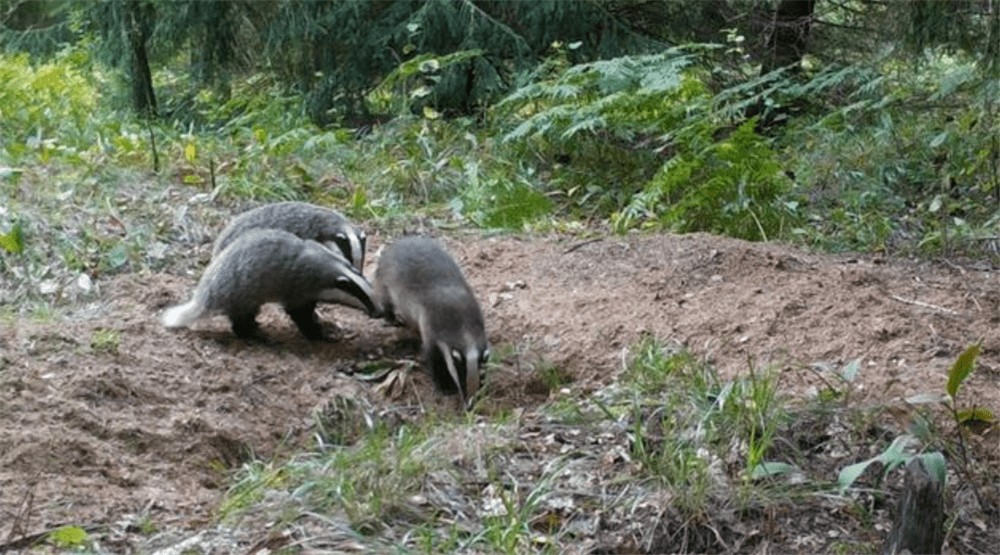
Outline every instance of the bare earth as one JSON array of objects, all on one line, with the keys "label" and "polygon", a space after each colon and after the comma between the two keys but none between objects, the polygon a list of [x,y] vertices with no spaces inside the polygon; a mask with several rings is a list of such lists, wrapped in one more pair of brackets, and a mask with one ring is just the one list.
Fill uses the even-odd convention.
[{"label": "bare earth", "polygon": [[[793,396],[809,396],[834,376],[816,369],[815,362],[838,370],[853,359],[862,358],[854,403],[893,403],[912,394],[943,391],[948,367],[968,345],[982,338],[983,351],[962,395],[996,411],[1000,405],[1000,271],[990,262],[947,264],[890,259],[873,256],[811,254],[787,246],[758,244],[698,234],[613,237],[601,239],[450,236],[444,242],[465,270],[483,305],[491,344],[516,348],[486,380],[485,415],[518,407],[527,416],[555,395],[583,395],[613,382],[622,369],[628,347],[645,334],[678,341],[715,363],[724,378],[748,371],[749,366],[780,368],[783,391]],[[351,375],[365,361],[416,357],[413,336],[343,307],[323,307],[321,317],[338,341],[308,343],[278,309],[269,306],[259,320],[273,344],[249,344],[233,337],[224,318],[203,320],[191,330],[166,331],[156,319],[165,307],[186,300],[200,273],[180,270],[172,273],[120,276],[97,282],[97,292],[64,320],[41,323],[22,321],[0,327],[0,544],[65,524],[83,525],[104,535],[104,549],[131,553],[144,541],[134,525],[141,514],[162,529],[195,530],[208,524],[225,489],[225,472],[245,462],[248,453],[264,458],[310,444],[312,411],[338,392],[362,390],[383,404],[448,404],[422,375],[415,375],[409,392],[391,399],[374,395],[375,386]],[[552,364],[573,376],[565,391],[549,391],[532,375],[538,364]],[[94,340],[103,329],[120,331],[117,353]],[[387,239],[376,234],[369,239],[368,276],[373,274],[377,248]],[[207,261],[210,244],[184,254],[194,268]],[[260,530],[248,537],[242,553],[268,534]],[[801,550],[789,543],[771,547],[776,553]],[[643,549],[625,542],[604,552]]]}]

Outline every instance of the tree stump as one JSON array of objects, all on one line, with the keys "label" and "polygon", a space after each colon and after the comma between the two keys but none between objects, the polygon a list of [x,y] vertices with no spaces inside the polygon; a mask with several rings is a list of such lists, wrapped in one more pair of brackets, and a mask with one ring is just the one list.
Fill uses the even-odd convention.
[{"label": "tree stump", "polygon": [[940,554],[943,541],[943,484],[927,470],[921,457],[914,457],[906,466],[904,491],[898,503],[892,529],[883,549],[883,555],[922,554]]}]

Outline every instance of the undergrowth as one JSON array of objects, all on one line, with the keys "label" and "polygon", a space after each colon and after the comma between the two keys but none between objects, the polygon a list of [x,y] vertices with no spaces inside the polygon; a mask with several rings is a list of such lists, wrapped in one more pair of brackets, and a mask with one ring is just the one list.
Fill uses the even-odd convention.
[{"label": "undergrowth", "polygon": [[[891,58],[846,67],[828,66],[796,78],[784,73],[746,82],[747,73],[711,74],[705,68],[740,51],[693,44],[658,54],[570,64],[572,45],[554,44],[549,57],[534,69],[519,76],[513,91],[477,119],[405,115],[422,100],[388,80],[377,97],[396,106],[397,118],[359,134],[342,128],[321,129],[309,122],[301,95],[283,90],[275,79],[257,74],[234,80],[224,95],[215,89],[189,91],[175,62],[153,76],[167,99],[163,112],[182,116],[146,122],[110,108],[123,84],[103,72],[82,47],[68,47],[48,63],[38,64],[23,56],[4,54],[0,105],[13,133],[0,137],[0,233],[20,225],[31,244],[62,244],[67,267],[100,266],[102,272],[144,267],[137,245],[153,241],[170,223],[131,227],[127,214],[118,213],[121,180],[138,182],[147,193],[182,184],[189,199],[205,194],[209,202],[308,200],[334,206],[363,221],[401,222],[416,211],[442,222],[513,230],[567,228],[566,221],[605,222],[618,232],[635,228],[709,232],[754,240],[789,240],[824,249],[934,254],[996,253],[998,180],[991,140],[999,129],[990,98],[998,86],[975,71],[973,60],[930,51],[918,71]],[[110,215],[126,224],[125,251],[91,237],[38,237],[42,227],[80,209]],[[796,106],[779,133],[766,133],[740,115],[756,101],[774,111]],[[814,100],[825,95],[838,100],[825,106]],[[448,59],[430,57],[415,68]]]},{"label": "undergrowth", "polygon": [[[519,438],[522,424],[505,416],[499,421],[474,425],[427,413],[419,425],[383,426],[368,418],[351,417],[352,411],[363,410],[357,403],[337,403],[335,420],[357,428],[349,433],[328,418],[316,427],[325,437],[352,438],[345,442],[318,441],[316,450],[283,461],[247,463],[237,474],[221,513],[228,518],[240,518],[252,509],[280,516],[288,524],[306,514],[323,514],[370,541],[396,541],[411,550],[472,550],[485,553],[555,553],[573,541],[572,525],[577,508],[561,516],[551,507],[590,502],[571,484],[601,467],[602,454],[583,448],[570,457],[541,460],[530,454],[541,446]],[[670,344],[649,337],[633,347],[631,361],[619,382],[591,398],[583,397],[558,402],[577,405],[576,411],[557,410],[568,418],[543,424],[541,429],[576,430],[572,435],[584,438],[592,434],[614,437],[613,443],[627,449],[635,465],[617,466],[617,475],[605,477],[602,511],[626,515],[637,502],[667,494],[684,523],[710,522],[721,507],[728,511],[777,502],[772,478],[788,471],[763,471],[779,430],[786,426],[785,403],[777,395],[775,374],[759,369],[736,381],[722,381],[711,365]],[[399,539],[398,524],[417,531]]]},{"label": "undergrowth", "polygon": [[[749,363],[746,373],[724,380],[710,363],[674,343],[649,336],[631,347],[624,370],[613,384],[588,394],[561,391],[542,412],[548,419],[523,421],[523,416],[475,414],[465,418],[425,412],[417,422],[391,424],[367,404],[349,398],[329,405],[315,416],[316,443],[310,451],[281,460],[251,461],[237,471],[219,515],[228,520],[264,518],[282,528],[320,517],[329,534],[346,537],[376,551],[388,545],[419,552],[470,551],[485,553],[556,553],[574,545],[581,526],[598,508],[605,519],[670,552],[710,551],[733,539],[728,532],[734,519],[757,523],[762,516],[790,505],[805,518],[822,519],[833,503],[868,537],[877,537],[871,504],[897,481],[882,481],[915,447],[911,434],[901,434],[884,419],[891,407],[858,406],[850,399],[860,362],[834,372],[842,379],[826,379],[830,390],[797,401],[778,394],[778,372]],[[979,464],[978,443],[963,452],[963,474],[976,489],[991,477]],[[941,437],[932,434],[919,439],[932,462]],[[956,385],[971,371],[969,354],[954,372]],[[848,548],[872,552],[877,546],[859,536]],[[875,460],[885,462],[881,473],[864,472]],[[884,454],[858,464],[851,464],[882,448]],[[647,516],[640,509],[650,502],[660,509]],[[848,546],[822,535],[831,549]],[[661,537],[647,534],[666,521]],[[580,489],[580,483],[601,484],[596,490]],[[967,418],[984,412],[954,411]]]}]

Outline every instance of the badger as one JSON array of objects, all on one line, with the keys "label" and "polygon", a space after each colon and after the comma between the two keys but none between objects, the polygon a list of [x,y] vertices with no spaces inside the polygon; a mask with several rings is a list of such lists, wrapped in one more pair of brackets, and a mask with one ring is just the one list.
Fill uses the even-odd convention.
[{"label": "badger", "polygon": [[363,272],[366,238],[365,232],[352,224],[341,214],[334,210],[302,202],[280,202],[262,206],[240,214],[225,227],[214,243],[212,257],[216,257],[239,236],[251,229],[278,229],[287,231],[301,238],[316,241],[334,250],[339,250],[359,272]]},{"label": "badger", "polygon": [[315,340],[323,338],[323,332],[315,311],[317,302],[333,302],[362,310],[375,317],[381,312],[374,301],[371,285],[339,252],[331,250],[315,241],[303,239],[287,231],[274,229],[251,229],[233,238],[230,244],[213,258],[196,287],[190,301],[167,309],[162,316],[162,324],[168,328],[184,327],[204,316],[214,313],[223,313],[230,319],[232,330],[238,337],[265,339],[259,330],[256,317],[262,304],[278,301],[305,337]]},{"label": "badger", "polygon": [[373,283],[376,301],[386,319],[394,320],[418,331],[422,341],[422,356],[425,369],[432,377],[439,391],[446,394],[458,393],[466,408],[479,389],[481,368],[488,362],[489,353],[482,312],[472,289],[465,279],[458,265],[434,239],[413,236],[399,239],[382,254],[377,266]]}]

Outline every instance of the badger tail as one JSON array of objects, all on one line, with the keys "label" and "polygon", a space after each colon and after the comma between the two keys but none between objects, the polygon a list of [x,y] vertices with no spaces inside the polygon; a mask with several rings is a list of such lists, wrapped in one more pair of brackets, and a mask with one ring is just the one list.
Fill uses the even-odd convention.
[{"label": "badger tail", "polygon": [[205,311],[203,304],[198,302],[197,297],[186,303],[166,309],[161,318],[163,325],[167,328],[172,328],[185,327],[199,318]]}]

